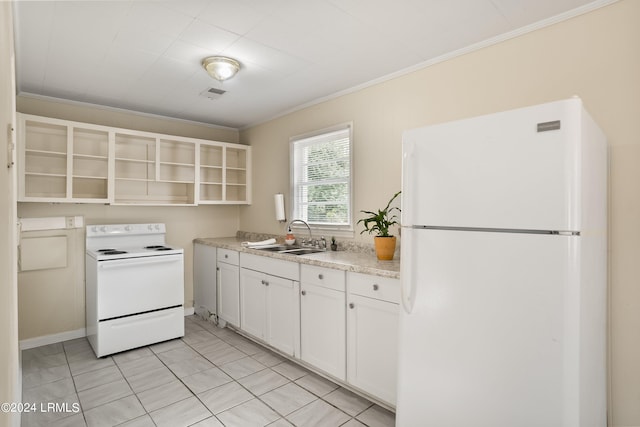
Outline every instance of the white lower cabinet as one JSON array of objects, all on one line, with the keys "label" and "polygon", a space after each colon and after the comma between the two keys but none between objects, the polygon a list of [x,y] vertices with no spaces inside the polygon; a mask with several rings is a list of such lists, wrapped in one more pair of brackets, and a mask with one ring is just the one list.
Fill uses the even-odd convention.
[{"label": "white lower cabinet", "polygon": [[347,382],[360,389],[392,405],[396,404],[397,356],[397,345],[399,310],[399,280],[348,272],[347,321]]},{"label": "white lower cabinet", "polygon": [[300,359],[320,371],[392,406],[396,404],[397,348],[400,294],[400,280],[338,270],[223,249],[218,249],[218,314],[220,318],[237,327],[250,336],[296,359]]},{"label": "white lower cabinet", "polygon": [[[273,260],[265,264],[265,257],[261,261],[259,266],[252,264],[253,259],[246,260],[246,254],[242,254],[240,274],[240,310],[241,314],[240,329],[288,355],[295,357],[300,357],[299,289],[298,274],[298,265],[293,263],[284,264],[284,269],[280,269],[283,265],[283,261]],[[262,271],[245,268],[245,265],[255,268],[259,267]],[[279,277],[278,274],[289,277]]]},{"label": "white lower cabinet", "polygon": [[218,316],[222,323],[227,322],[237,327],[240,327],[240,284],[238,260],[238,252],[224,249],[218,249],[217,254],[218,263],[217,261],[218,307]]},{"label": "white lower cabinet", "polygon": [[345,272],[307,265],[301,265],[301,296],[300,300],[301,356],[302,360],[335,377],[342,380],[346,380],[346,355]]},{"label": "white lower cabinet", "polygon": [[216,259],[217,247],[196,243],[194,244],[193,267],[193,279],[194,309],[195,313],[206,318],[208,318],[217,313],[217,286]]}]

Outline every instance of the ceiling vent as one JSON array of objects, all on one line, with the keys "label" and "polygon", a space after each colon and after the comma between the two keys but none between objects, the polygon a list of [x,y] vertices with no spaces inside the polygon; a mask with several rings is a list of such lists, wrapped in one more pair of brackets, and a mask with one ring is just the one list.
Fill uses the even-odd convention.
[{"label": "ceiling vent", "polygon": [[210,88],[200,93],[200,95],[213,100],[220,98],[227,91],[215,88]]}]

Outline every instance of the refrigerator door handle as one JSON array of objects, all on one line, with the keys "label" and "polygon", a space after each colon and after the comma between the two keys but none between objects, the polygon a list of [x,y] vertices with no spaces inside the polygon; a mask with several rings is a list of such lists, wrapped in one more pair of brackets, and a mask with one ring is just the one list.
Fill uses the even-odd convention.
[{"label": "refrigerator door handle", "polygon": [[415,299],[415,287],[413,277],[413,269],[414,263],[412,245],[414,230],[410,228],[403,228],[402,247],[403,245],[402,253],[406,254],[404,260],[401,264],[401,284],[400,288],[401,292],[401,302],[404,310],[408,315],[412,312]]},{"label": "refrigerator door handle", "polygon": [[413,224],[413,219],[411,214],[413,209],[413,197],[414,197],[412,181],[414,156],[413,148],[413,144],[405,144],[402,162],[402,188],[403,194],[409,194],[413,196],[409,197],[401,197],[401,223],[406,225]]}]

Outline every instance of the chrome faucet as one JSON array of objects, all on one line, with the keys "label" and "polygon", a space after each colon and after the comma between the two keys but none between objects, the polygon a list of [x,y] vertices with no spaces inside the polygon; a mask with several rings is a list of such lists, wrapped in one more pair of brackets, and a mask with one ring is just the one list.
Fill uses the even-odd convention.
[{"label": "chrome faucet", "polygon": [[307,228],[309,232],[309,241],[311,244],[312,238],[312,234],[311,229],[307,222],[304,221],[300,219],[294,219],[288,224],[287,229],[289,230],[292,224],[298,222],[304,224]]}]

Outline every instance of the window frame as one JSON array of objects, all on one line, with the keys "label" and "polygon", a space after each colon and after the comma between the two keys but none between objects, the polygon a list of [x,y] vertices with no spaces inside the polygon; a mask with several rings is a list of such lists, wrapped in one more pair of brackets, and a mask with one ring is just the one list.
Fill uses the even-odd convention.
[{"label": "window frame", "polygon": [[[290,137],[289,141],[290,155],[290,215],[290,221],[294,219],[301,219],[305,221],[307,219],[295,217],[297,210],[298,200],[296,196],[296,191],[297,187],[295,170],[296,166],[295,145],[299,142],[305,141],[309,139],[344,130],[348,131],[349,139],[348,145],[349,149],[349,176],[347,180],[348,192],[348,224],[340,225],[309,223],[310,228],[314,231],[319,232],[325,232],[333,236],[348,237],[353,237],[354,233],[354,215],[353,208],[354,204],[353,185],[353,178],[354,174],[353,165],[353,122],[347,122]],[[292,224],[291,227],[304,233],[307,229],[303,225],[297,224]]]}]

